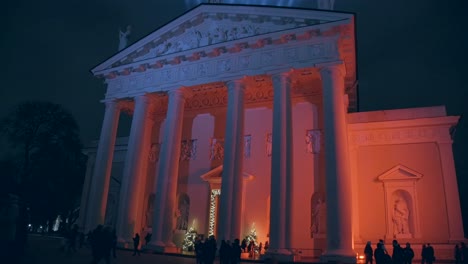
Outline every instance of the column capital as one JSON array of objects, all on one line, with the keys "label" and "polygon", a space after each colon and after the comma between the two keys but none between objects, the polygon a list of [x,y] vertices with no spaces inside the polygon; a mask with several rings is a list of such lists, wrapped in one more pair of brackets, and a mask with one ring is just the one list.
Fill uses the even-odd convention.
[{"label": "column capital", "polygon": [[275,86],[275,83],[282,83],[285,85],[290,86],[292,82],[291,77],[293,73],[293,70],[292,70],[288,72],[280,72],[270,75],[273,83],[273,86]]},{"label": "column capital", "polygon": [[134,103],[132,100],[125,99],[116,101],[117,103],[118,109],[122,112],[126,113],[126,114],[130,115],[133,113],[134,107]]},{"label": "column capital", "polygon": [[234,89],[238,89],[245,90],[246,84],[246,77],[245,77],[241,79],[230,80],[226,82],[226,86],[228,90],[228,91]]},{"label": "column capital", "polygon": [[194,95],[193,90],[187,87],[179,87],[181,88],[174,89],[167,92],[169,97],[175,97],[173,96],[180,97],[182,98],[180,99],[186,99],[190,98]]},{"label": "column capital", "polygon": [[324,76],[325,75],[329,75],[338,77],[342,77],[346,76],[346,70],[345,65],[341,62],[337,62],[339,63],[328,63],[320,64],[316,65],[320,73],[320,76],[323,80]]}]

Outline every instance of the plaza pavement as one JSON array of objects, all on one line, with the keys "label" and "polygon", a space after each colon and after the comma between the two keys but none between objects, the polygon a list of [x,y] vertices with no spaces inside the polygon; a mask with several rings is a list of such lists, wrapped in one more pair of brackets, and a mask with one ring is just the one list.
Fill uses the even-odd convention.
[{"label": "plaza pavement", "polygon": [[[30,235],[28,238],[28,243],[26,247],[25,253],[21,260],[21,264],[90,264],[92,259],[90,249],[85,247],[78,249],[76,253],[69,254],[64,252],[59,249],[60,247],[61,238],[36,235]],[[132,256],[132,252],[128,250],[117,250],[117,258],[111,258],[111,263],[114,264],[195,264],[197,260],[192,256],[170,255],[166,255],[147,253],[141,253],[141,256]],[[240,262],[243,264],[252,263],[252,261]],[[0,263],[10,263],[1,261],[0,261]],[[103,260],[99,263],[106,263]],[[215,261],[215,264],[219,263],[219,261]]]}]

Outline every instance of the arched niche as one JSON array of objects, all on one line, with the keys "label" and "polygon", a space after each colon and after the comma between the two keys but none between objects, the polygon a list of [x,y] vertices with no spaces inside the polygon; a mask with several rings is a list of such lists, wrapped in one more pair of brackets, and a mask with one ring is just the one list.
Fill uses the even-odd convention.
[{"label": "arched niche", "polygon": [[386,220],[386,231],[385,238],[390,239],[394,239],[403,238],[407,239],[414,238],[420,238],[419,211],[418,213],[416,186],[417,181],[421,179],[424,176],[422,174],[405,166],[399,164],[377,177],[382,182],[384,188]]}]

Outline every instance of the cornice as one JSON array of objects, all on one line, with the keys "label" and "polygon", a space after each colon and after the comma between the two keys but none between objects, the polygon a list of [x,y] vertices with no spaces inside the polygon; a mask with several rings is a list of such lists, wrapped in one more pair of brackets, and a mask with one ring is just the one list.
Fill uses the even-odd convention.
[{"label": "cornice", "polygon": [[416,143],[426,143],[430,142],[445,143],[451,143],[452,141],[449,131],[450,127],[454,125],[459,117],[450,116],[446,117],[426,118],[419,119],[379,122],[355,124],[348,124],[348,141],[351,147],[363,146],[401,144]]}]

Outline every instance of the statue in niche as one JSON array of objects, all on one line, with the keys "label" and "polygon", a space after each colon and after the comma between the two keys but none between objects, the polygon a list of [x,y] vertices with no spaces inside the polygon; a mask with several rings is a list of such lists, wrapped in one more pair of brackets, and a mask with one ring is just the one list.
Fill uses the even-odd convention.
[{"label": "statue in niche", "polygon": [[188,228],[188,221],[190,206],[189,197],[185,194],[179,196],[178,207],[176,214],[177,219],[176,224],[176,230],[187,230]]},{"label": "statue in niche", "polygon": [[271,157],[272,155],[272,133],[267,133],[266,138],[266,152],[268,157]]},{"label": "statue in niche", "polygon": [[311,235],[312,237],[316,236],[320,234],[325,234],[326,228],[325,224],[326,222],[326,204],[320,193],[314,193],[313,198],[312,196],[311,217]]},{"label": "statue in niche", "polygon": [[245,136],[244,137],[244,156],[245,158],[249,158],[251,153],[250,151],[251,143],[251,135],[247,135]]},{"label": "statue in niche", "polygon": [[131,33],[131,27],[129,24],[126,28],[126,31],[124,32],[121,30],[119,30],[119,42],[118,51],[120,51],[126,48],[128,44],[128,39]]},{"label": "statue in niche", "polygon": [[158,143],[153,143],[151,146],[149,156],[149,161],[153,163],[157,161],[158,161],[159,157],[160,144]]},{"label": "statue in niche", "polygon": [[305,138],[306,148],[306,152],[315,154],[319,153],[320,149],[320,131],[318,130],[308,130],[307,129]]},{"label": "statue in niche", "polygon": [[406,200],[402,197],[399,195],[395,197],[393,214],[392,218],[393,222],[393,226],[394,234],[395,235],[409,234],[409,222],[408,224],[409,218],[409,211]]}]

